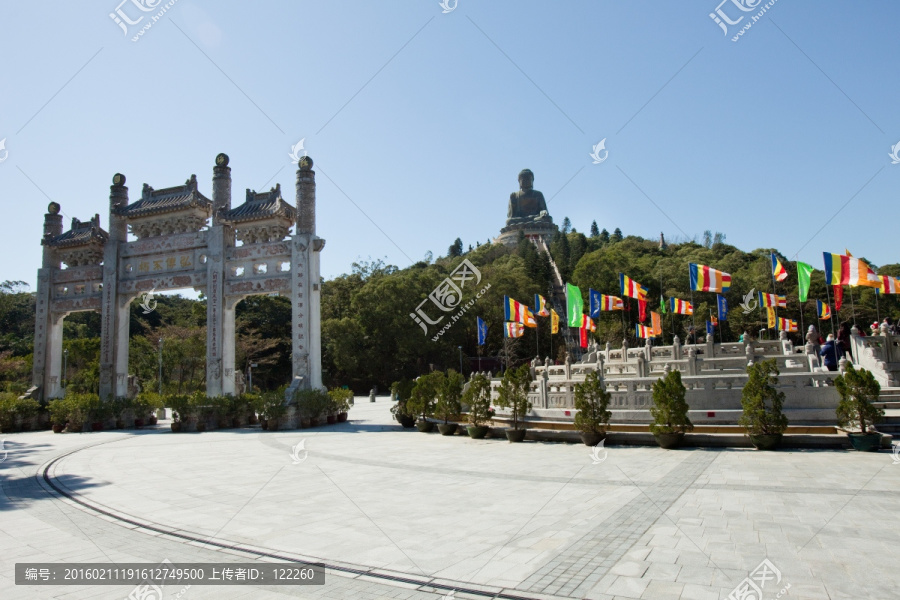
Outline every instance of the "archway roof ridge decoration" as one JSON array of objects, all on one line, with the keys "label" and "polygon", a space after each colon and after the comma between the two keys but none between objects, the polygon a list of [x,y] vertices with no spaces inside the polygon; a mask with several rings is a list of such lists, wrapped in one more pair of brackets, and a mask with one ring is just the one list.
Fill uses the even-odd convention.
[{"label": "archway roof ridge decoration", "polygon": [[156,190],[148,184],[144,183],[141,199],[115,211],[117,215],[127,218],[131,218],[157,215],[189,209],[201,208],[208,213],[212,210],[212,201],[198,191],[197,175],[193,174],[183,185]]},{"label": "archway roof ridge decoration", "polygon": [[292,222],[296,217],[296,210],[290,203],[284,200],[281,194],[281,188],[280,183],[266,192],[257,192],[248,188],[246,190],[246,198],[245,203],[233,209],[221,212],[220,218],[223,222],[232,223],[244,222],[268,219],[274,217],[281,217]]},{"label": "archway roof ridge decoration", "polygon": [[95,214],[93,218],[87,221],[81,221],[76,218],[72,218],[70,230],[54,236],[50,236],[41,240],[42,245],[54,247],[73,247],[94,244],[104,245],[109,238],[109,233],[100,226],[100,221],[99,214]]}]

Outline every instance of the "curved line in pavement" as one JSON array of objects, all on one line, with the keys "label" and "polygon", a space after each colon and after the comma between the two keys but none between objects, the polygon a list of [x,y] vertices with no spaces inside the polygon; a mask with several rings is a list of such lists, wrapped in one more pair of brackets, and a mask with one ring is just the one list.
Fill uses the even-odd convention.
[{"label": "curved line in pavement", "polygon": [[457,586],[418,577],[412,574],[402,574],[405,576],[396,576],[369,570],[363,566],[357,568],[320,561],[301,561],[275,552],[258,549],[246,548],[236,544],[230,544],[183,532],[167,530],[153,524],[123,517],[110,511],[104,510],[89,503],[55,483],[49,474],[50,469],[59,461],[80,451],[94,446],[84,446],[63,454],[54,458],[38,471],[45,483],[56,493],[78,504],[91,512],[101,514],[116,521],[175,538],[228,550],[234,550],[287,562],[303,564],[348,574],[361,575],[386,582],[412,584],[449,592],[454,591],[482,597],[509,600],[533,600],[533,597],[514,595],[501,590],[494,592],[461,586]]}]

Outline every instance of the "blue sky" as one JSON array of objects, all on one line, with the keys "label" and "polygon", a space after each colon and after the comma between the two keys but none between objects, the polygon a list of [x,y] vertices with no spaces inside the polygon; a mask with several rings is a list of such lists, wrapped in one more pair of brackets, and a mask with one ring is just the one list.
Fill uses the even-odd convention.
[{"label": "blue sky", "polygon": [[[498,235],[519,170],[530,167],[557,223],[567,216],[584,232],[595,218],[599,226],[648,237],[693,237],[708,229],[726,233],[728,242],[742,248],[773,247],[820,267],[822,251],[850,250],[878,265],[900,261],[894,235],[900,167],[887,156],[900,140],[900,84],[896,62],[898,3],[778,0],[736,43],[730,38],[756,11],[742,12],[729,0],[720,9],[733,20],[746,16],[725,35],[709,16],[718,0],[656,3],[462,0],[446,15],[437,0],[248,2],[179,0],[135,43],[109,17],[118,2],[30,3],[0,2],[0,34],[6,55],[0,66],[0,133],[9,154],[0,165],[0,192],[8,226],[0,241],[1,279],[37,280],[43,217],[49,198],[60,203],[65,216],[86,219],[99,212],[106,226],[111,175],[125,173],[133,202],[145,181],[156,188],[179,185],[194,172],[209,195],[214,157],[221,151],[231,156],[235,206],[244,200],[244,188],[265,189],[279,182],[293,201],[294,167],[287,153],[301,137],[318,171],[318,233],[329,241],[321,259],[326,278],[346,272],[357,258],[382,258],[403,268],[431,251],[440,256],[458,235],[467,246]],[[605,137],[608,160],[594,165],[588,153]],[[129,0],[120,8],[134,20],[142,13]]]}]

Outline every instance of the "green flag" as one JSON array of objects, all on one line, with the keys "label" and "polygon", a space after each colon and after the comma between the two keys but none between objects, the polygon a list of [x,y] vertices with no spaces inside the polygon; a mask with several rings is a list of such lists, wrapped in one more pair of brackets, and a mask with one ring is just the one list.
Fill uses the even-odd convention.
[{"label": "green flag", "polygon": [[667,313],[667,309],[665,300],[664,299],[662,294],[660,297],[660,312],[661,314],[665,314]]},{"label": "green flag", "polygon": [[810,284],[810,279],[813,268],[810,264],[799,262],[797,263],[799,287],[799,301],[802,303],[807,301]]},{"label": "green flag", "polygon": [[581,292],[579,288],[571,284],[566,283],[567,309],[567,321],[569,327],[581,327],[582,323],[583,305],[583,300]]}]

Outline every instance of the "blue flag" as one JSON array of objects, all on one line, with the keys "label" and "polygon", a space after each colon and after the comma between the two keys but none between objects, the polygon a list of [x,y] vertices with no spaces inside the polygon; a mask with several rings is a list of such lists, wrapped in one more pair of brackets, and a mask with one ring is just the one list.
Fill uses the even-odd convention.
[{"label": "blue flag", "polygon": [[706,325],[706,331],[708,335],[714,335],[714,327],[712,322],[707,320]]},{"label": "blue flag", "polygon": [[596,318],[600,316],[601,308],[600,301],[601,303],[601,294],[593,289],[589,289],[589,317]]},{"label": "blue flag", "polygon": [[719,320],[723,321],[727,320],[727,316],[728,308],[727,299],[721,295],[717,295],[718,315]]},{"label": "blue flag", "polygon": [[477,344],[480,346],[485,345],[487,333],[488,328],[485,322],[479,317],[477,317],[477,329],[478,339]]}]

